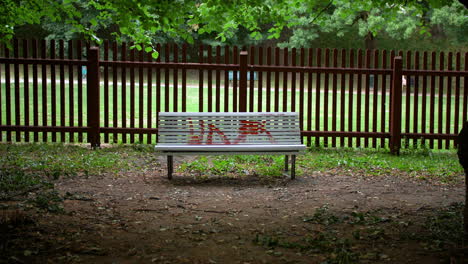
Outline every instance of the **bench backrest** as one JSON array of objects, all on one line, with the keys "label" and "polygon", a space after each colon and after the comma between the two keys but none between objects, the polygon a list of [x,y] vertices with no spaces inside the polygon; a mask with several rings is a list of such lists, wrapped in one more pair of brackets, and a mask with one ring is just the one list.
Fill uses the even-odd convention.
[{"label": "bench backrest", "polygon": [[301,144],[300,135],[299,117],[297,113],[289,112],[250,113],[242,112],[210,113],[170,112],[159,112],[158,129],[158,143],[178,144],[185,145],[208,145],[257,144],[290,145],[296,145]]}]

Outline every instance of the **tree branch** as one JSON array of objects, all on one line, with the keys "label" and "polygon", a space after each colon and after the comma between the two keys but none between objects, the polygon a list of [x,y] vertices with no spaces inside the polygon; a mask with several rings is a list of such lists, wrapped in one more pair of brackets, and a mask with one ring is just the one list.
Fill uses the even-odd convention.
[{"label": "tree branch", "polygon": [[332,5],[333,1],[330,1],[327,6],[320,11],[319,14],[318,13],[316,17],[314,17],[314,19],[310,22],[313,23],[314,23],[316,19],[317,19]]}]

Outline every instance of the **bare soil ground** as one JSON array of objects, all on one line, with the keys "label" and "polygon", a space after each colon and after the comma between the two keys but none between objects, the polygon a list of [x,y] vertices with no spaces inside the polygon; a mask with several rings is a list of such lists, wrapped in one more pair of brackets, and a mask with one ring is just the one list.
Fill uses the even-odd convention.
[{"label": "bare soil ground", "polygon": [[165,162],[161,156],[160,165],[148,171],[59,179],[55,186],[63,199],[64,213],[56,214],[33,210],[25,211],[16,225],[11,225],[2,233],[8,256],[0,257],[0,263],[262,263],[450,263],[456,259],[457,253],[426,238],[432,226],[427,224],[427,219],[454,204],[464,201],[464,187],[460,184],[450,185],[414,180],[405,175],[363,176],[357,171],[338,170],[322,172],[307,172],[292,181],[285,177],[274,181],[266,181],[254,176],[244,176],[236,178],[212,177],[201,179],[188,175],[175,175],[171,182],[166,179]]}]

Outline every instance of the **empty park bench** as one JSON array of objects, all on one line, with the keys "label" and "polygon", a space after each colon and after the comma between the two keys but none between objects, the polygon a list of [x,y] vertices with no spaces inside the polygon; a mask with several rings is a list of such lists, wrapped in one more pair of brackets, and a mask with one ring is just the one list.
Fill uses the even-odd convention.
[{"label": "empty park bench", "polygon": [[251,155],[285,155],[285,171],[288,171],[289,156],[291,156],[291,170],[290,175],[291,179],[295,179],[295,163],[296,155],[301,153],[307,147],[301,143],[299,123],[298,113],[286,112],[253,113],[239,112],[214,113],[160,112],[158,123],[158,142],[154,149],[167,157],[168,180],[172,178],[173,168],[173,155],[224,155],[228,154]]}]

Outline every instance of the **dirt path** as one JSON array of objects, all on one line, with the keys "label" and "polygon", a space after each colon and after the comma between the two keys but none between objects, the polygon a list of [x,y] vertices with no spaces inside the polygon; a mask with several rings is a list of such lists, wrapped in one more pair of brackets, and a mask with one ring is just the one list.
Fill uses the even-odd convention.
[{"label": "dirt path", "polygon": [[[199,181],[193,177],[176,175],[172,181],[166,180],[163,168],[154,171],[62,180],[56,184],[56,189],[65,197],[64,204],[65,214],[35,215],[36,224],[26,233],[29,242],[24,245],[25,255],[17,260],[38,263],[144,263],[335,263],[339,260],[348,257],[350,261],[341,263],[447,263],[447,252],[427,249],[421,241],[411,239],[426,231],[420,223],[436,210],[464,200],[464,189],[460,186],[436,185],[393,175],[369,178],[352,171],[316,172],[300,177],[293,181],[285,178],[274,183],[264,183],[254,176],[235,179],[211,178]],[[349,246],[342,240],[349,237],[355,241]],[[411,238],[405,240],[405,233]]]}]

